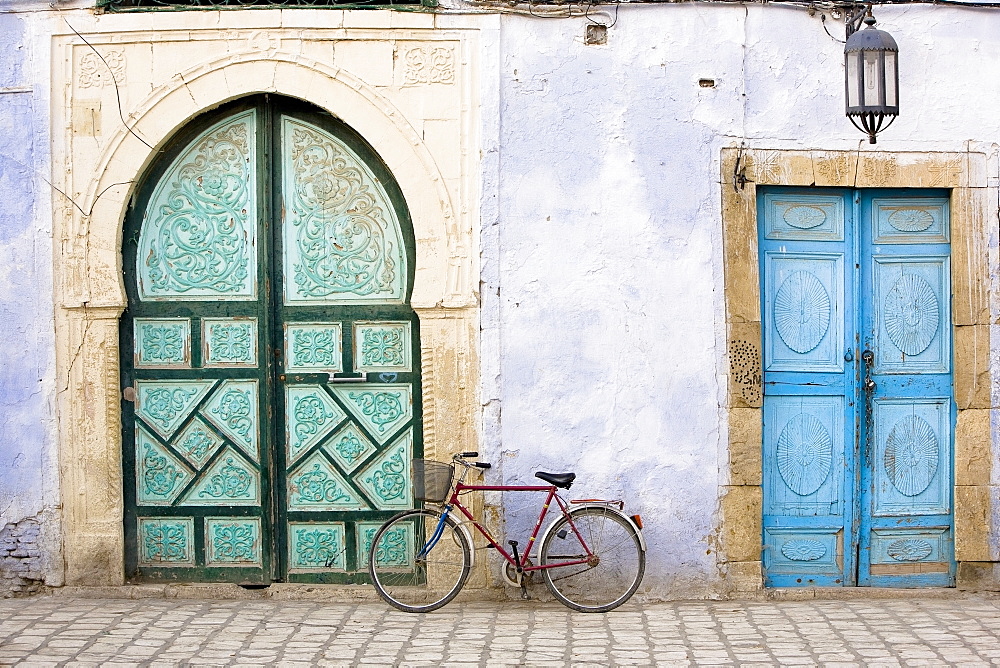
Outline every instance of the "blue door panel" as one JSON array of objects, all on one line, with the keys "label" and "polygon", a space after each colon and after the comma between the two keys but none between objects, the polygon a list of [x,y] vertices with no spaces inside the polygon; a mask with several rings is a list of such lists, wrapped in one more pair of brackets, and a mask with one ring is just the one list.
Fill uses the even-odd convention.
[{"label": "blue door panel", "polygon": [[952,397],[948,194],[941,191],[864,191],[762,188],[758,198],[764,351],[764,529],[762,558],[767,586],[944,586],[954,583],[952,492],[952,448],[955,407]]},{"label": "blue door panel", "polygon": [[775,371],[843,373],[843,354],[841,349],[843,340],[843,253],[808,253],[766,252],[765,257],[765,290],[770,299],[765,299],[764,326],[770,335],[766,339],[766,370]]},{"label": "blue door panel", "polygon": [[839,519],[843,516],[844,424],[844,396],[800,396],[774,396],[765,406],[764,447],[771,465],[766,472],[768,483],[764,499],[765,514],[775,516],[822,517]]},{"label": "blue door panel", "polygon": [[844,241],[845,201],[842,195],[834,194],[820,195],[813,192],[789,192],[771,191],[764,193],[762,199],[764,214],[764,234],[766,239],[773,240],[818,241]]},{"label": "blue door panel", "polygon": [[912,243],[927,244],[936,243],[947,244],[950,239],[950,220],[948,198],[908,197],[876,197],[871,198],[871,217],[873,229],[872,235],[874,244],[907,244]]},{"label": "blue door panel", "polygon": [[764,569],[767,574],[767,586],[841,586],[844,569],[844,533],[842,528],[804,527],[764,527],[764,542],[766,546],[763,556]]},{"label": "blue door panel", "polygon": [[875,345],[879,353],[875,360],[875,373],[900,374],[942,374],[941,381],[947,381],[951,363],[949,262],[947,257],[895,256],[880,255],[873,258],[874,286],[873,300],[876,338]]},{"label": "blue door panel", "polygon": [[907,517],[921,515],[947,515],[950,511],[950,499],[951,461],[949,444],[950,414],[950,402],[948,398],[926,399],[902,398],[885,398],[875,400],[873,450],[871,460],[866,467],[872,479],[872,492],[871,515],[875,517]]}]

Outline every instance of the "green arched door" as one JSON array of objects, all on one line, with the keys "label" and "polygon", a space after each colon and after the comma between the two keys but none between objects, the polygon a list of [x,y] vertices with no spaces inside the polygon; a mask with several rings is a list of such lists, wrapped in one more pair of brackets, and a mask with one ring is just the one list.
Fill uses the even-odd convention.
[{"label": "green arched door", "polygon": [[125,495],[126,573],[132,579],[265,583],[273,580],[333,582],[360,581],[372,533],[387,516],[410,505],[409,459],[422,453],[418,321],[408,303],[414,267],[412,226],[399,188],[373,149],[348,127],[315,107],[277,96],[261,96],[231,104],[194,122],[173,141],[143,180],[126,221],[123,256],[129,305],[121,321]]}]

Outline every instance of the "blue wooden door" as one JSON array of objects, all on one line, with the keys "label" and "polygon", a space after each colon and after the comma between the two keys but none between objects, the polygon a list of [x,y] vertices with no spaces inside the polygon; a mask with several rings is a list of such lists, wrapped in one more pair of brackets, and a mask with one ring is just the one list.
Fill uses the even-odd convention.
[{"label": "blue wooden door", "polygon": [[825,189],[761,189],[759,201],[764,357],[764,506],[763,563],[768,586],[945,586],[954,581],[951,482],[953,415],[951,364],[948,199],[941,191],[856,191]]}]

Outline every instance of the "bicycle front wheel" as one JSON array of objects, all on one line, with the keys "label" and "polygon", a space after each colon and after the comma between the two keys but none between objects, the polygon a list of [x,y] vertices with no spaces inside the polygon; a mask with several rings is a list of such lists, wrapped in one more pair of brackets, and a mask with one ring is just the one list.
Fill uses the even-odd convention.
[{"label": "bicycle front wheel", "polygon": [[[638,588],[644,574],[645,554],[636,529],[627,519],[605,508],[592,506],[577,509],[558,519],[547,535],[540,548],[540,565],[587,560],[587,563],[550,568],[541,570],[548,589],[564,605],[581,612],[604,612],[614,609],[628,600]],[[593,556],[588,558],[586,546]]]},{"label": "bicycle front wheel", "polygon": [[444,606],[457,595],[467,580],[471,566],[471,550],[466,537],[452,518],[432,509],[423,509],[403,512],[388,520],[373,537],[369,554],[369,574],[380,597],[395,608],[407,612],[428,612]]}]

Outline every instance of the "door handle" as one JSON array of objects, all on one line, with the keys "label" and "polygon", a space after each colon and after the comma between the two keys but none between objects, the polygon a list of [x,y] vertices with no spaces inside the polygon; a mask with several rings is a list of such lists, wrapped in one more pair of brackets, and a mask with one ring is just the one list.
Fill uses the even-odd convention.
[{"label": "door handle", "polygon": [[874,361],[874,353],[870,350],[866,350],[862,352],[861,357],[862,360],[866,365],[871,366]]}]

